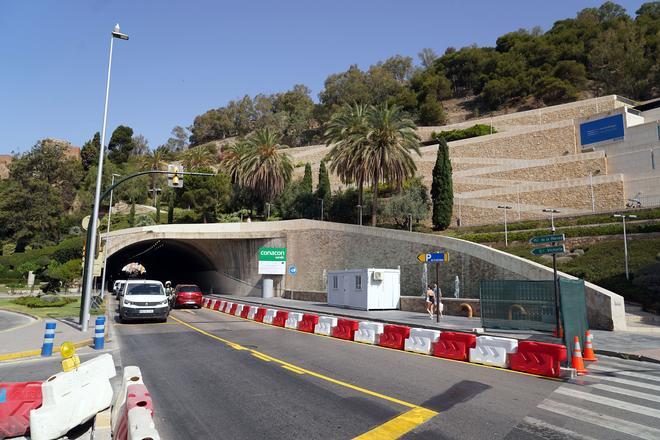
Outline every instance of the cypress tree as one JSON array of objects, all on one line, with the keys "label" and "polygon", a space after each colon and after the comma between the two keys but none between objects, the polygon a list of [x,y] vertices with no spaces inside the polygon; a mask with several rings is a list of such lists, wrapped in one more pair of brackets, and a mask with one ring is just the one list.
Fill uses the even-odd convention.
[{"label": "cypress tree", "polygon": [[169,224],[173,224],[174,216],[174,195],[172,194],[171,193],[168,202],[168,206],[167,223]]},{"label": "cypress tree", "polygon": [[302,180],[300,188],[302,192],[307,193],[313,193],[312,172],[311,164],[308,162],[305,166],[304,176]]},{"label": "cypress tree", "polygon": [[330,184],[329,175],[326,168],[325,161],[322,161],[320,165],[319,172],[319,181],[316,194],[318,198],[322,198],[327,201],[331,195],[331,189]]},{"label": "cypress tree", "polygon": [[129,212],[128,219],[129,226],[134,227],[135,225],[135,205],[134,201],[131,201],[131,207]]},{"label": "cypress tree", "polygon": [[160,208],[160,201],[158,201],[156,205],[155,218],[155,220],[156,224],[160,224],[161,217]]},{"label": "cypress tree", "polygon": [[443,230],[450,226],[453,208],[453,192],[451,163],[449,159],[449,152],[447,143],[444,138],[438,137],[439,144],[436,161],[433,171],[432,180],[431,194],[433,205],[433,212],[432,219],[434,230]]}]

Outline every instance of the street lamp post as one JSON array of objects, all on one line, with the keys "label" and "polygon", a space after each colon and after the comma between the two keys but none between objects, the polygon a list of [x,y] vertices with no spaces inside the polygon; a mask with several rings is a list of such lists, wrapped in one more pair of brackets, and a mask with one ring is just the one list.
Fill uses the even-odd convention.
[{"label": "street lamp post", "polygon": [[551,231],[554,232],[555,232],[554,218],[554,214],[556,213],[560,213],[560,211],[556,209],[543,209],[542,211],[546,213],[550,213],[551,221]]},{"label": "street lamp post", "polygon": [[[110,195],[108,217],[108,222],[106,230],[106,235],[103,256],[103,268],[101,284],[101,296],[103,299],[105,291],[105,283],[107,276],[106,270],[107,264],[107,251],[109,240],[108,235],[110,231],[111,219],[112,204],[113,198],[113,190],[111,190]],[[115,185],[114,184],[115,177],[120,177],[120,174],[112,173],[112,181],[111,185]]]},{"label": "street lamp post", "polygon": [[125,40],[129,39],[128,35],[121,33],[119,24],[117,24],[111,34],[109,57],[103,119],[96,184],[95,191],[94,205],[88,228],[88,235],[87,246],[89,258],[85,260],[82,296],[82,307],[80,315],[80,325],[83,332],[87,332],[89,321],[89,310],[90,306],[94,256],[96,251],[95,244],[97,233],[98,216],[100,200],[100,193],[102,182],[105,141],[111,73],[113,46],[114,38]]},{"label": "street lamp post", "polygon": [[507,218],[507,210],[512,209],[512,207],[507,205],[500,205],[497,207],[504,210],[504,222],[505,242],[505,247],[508,247],[508,239]]},{"label": "street lamp post", "polygon": [[362,205],[357,205],[358,211],[358,222],[359,226],[362,226]]},{"label": "street lamp post", "polygon": [[637,218],[637,215],[618,214],[614,214],[613,217],[622,219],[623,229],[624,249],[625,271],[626,279],[629,280],[629,275],[628,254],[627,244],[626,223],[626,218]]},{"label": "street lamp post", "polygon": [[412,224],[413,218],[412,214],[408,214],[409,222],[409,232],[412,232]]},{"label": "street lamp post", "polygon": [[270,209],[271,203],[267,202],[266,203],[266,210],[267,208],[266,220],[268,220],[270,215]]},{"label": "street lamp post", "polygon": [[321,213],[320,218],[322,222],[324,218],[324,200],[323,198],[319,198],[319,199],[321,203],[320,208],[321,206]]}]

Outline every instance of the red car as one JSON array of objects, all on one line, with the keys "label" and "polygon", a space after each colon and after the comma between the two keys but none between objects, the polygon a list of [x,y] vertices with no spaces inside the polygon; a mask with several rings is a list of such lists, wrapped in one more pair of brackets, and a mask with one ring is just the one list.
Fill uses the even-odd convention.
[{"label": "red car", "polygon": [[194,306],[197,308],[202,308],[202,294],[201,290],[197,285],[191,284],[180,284],[176,286],[174,294],[175,298],[174,301],[174,308],[186,306]]}]

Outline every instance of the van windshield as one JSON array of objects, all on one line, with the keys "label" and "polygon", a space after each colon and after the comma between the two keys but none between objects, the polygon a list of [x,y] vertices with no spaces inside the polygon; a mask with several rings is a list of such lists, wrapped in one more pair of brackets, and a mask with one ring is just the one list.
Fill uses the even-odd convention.
[{"label": "van windshield", "polygon": [[162,285],[158,284],[128,284],[126,295],[165,295]]}]

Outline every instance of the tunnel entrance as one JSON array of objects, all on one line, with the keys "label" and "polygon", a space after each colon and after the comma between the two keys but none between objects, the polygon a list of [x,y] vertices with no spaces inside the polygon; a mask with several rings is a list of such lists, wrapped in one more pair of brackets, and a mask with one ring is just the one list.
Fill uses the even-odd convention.
[{"label": "tunnel entrance", "polygon": [[143,265],[147,271],[143,278],[164,282],[171,281],[173,286],[180,284],[197,284],[204,293],[211,293],[212,286],[204,275],[217,269],[205,255],[190,244],[174,240],[147,240],[130,245],[118,251],[109,257],[107,261],[107,276],[106,283],[110,289],[115,279],[125,279],[125,274],[120,270],[128,263],[137,262]]}]

